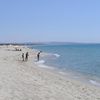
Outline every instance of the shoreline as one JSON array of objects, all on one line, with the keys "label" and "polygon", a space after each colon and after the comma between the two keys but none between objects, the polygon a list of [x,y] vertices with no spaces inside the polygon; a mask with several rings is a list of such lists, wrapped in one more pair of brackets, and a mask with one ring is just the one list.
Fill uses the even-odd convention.
[{"label": "shoreline", "polygon": [[[22,51],[15,51],[15,46],[0,46],[0,86],[0,100],[5,100],[5,99],[9,100],[13,99],[14,100],[52,100],[100,100],[100,88],[97,87],[92,85],[85,84],[82,82],[72,79],[69,77],[65,77],[57,72],[58,71],[53,71],[45,68],[39,67],[38,64],[34,63],[35,60],[36,62],[36,55],[38,51],[34,49],[33,50],[28,48],[24,46],[18,46],[16,47],[22,49]],[[29,52],[29,59],[27,62],[23,62],[21,56],[21,54],[24,52]],[[43,56],[45,55],[43,52]]]},{"label": "shoreline", "polygon": [[[42,64],[38,66],[48,69],[56,70],[57,72],[63,75],[67,75],[72,77],[69,78],[75,79],[79,81],[83,81],[84,83],[89,84],[96,85],[94,86],[100,87],[100,81],[99,77],[98,77],[95,75],[94,75],[87,73],[86,74],[84,73],[78,72],[80,71],[75,71],[71,69],[67,69],[65,70],[58,68],[54,67],[56,66],[52,66],[49,64],[45,63],[46,60],[44,56],[39,62],[39,64]],[[51,57],[55,56],[57,58],[61,57],[60,56],[60,55],[56,53],[52,53],[48,52],[50,53],[47,52],[47,54],[46,58],[50,60],[51,60]],[[37,48],[36,50],[38,50]]]},{"label": "shoreline", "polygon": [[50,71],[50,70],[55,73],[58,74],[62,75],[63,77],[67,77],[68,79],[68,77],[74,80],[80,81],[84,83],[85,84],[92,85],[100,88],[100,79],[97,77],[92,76],[94,77],[90,77],[90,74],[89,76],[85,75],[81,74],[83,73],[75,72],[70,70],[64,71],[60,69],[56,68],[52,67],[54,66],[49,66],[45,64],[41,64],[41,60],[40,63],[37,63],[37,66],[40,68],[46,69]]}]

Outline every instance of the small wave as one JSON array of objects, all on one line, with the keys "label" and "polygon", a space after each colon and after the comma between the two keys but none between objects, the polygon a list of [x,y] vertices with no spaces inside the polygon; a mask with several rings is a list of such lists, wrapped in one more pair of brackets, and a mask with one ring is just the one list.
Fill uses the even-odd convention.
[{"label": "small wave", "polygon": [[97,86],[100,86],[100,83],[97,82],[93,80],[90,80],[90,84],[91,83]]},{"label": "small wave", "polygon": [[79,79],[79,77],[77,76],[72,77],[75,79]]},{"label": "small wave", "polygon": [[38,64],[39,67],[44,68],[51,69],[55,69],[52,67],[50,67],[44,64],[45,62],[45,60],[41,60],[35,63]]},{"label": "small wave", "polygon": [[66,75],[66,73],[60,71],[59,73],[63,75]]},{"label": "small wave", "polygon": [[59,57],[61,56],[58,54],[54,54],[54,56]]},{"label": "small wave", "polygon": [[40,64],[44,64],[45,62],[45,60],[41,60],[36,63]]},{"label": "small wave", "polygon": [[42,65],[38,65],[39,67],[44,68],[50,69],[54,69],[55,68],[51,67],[41,64]]}]

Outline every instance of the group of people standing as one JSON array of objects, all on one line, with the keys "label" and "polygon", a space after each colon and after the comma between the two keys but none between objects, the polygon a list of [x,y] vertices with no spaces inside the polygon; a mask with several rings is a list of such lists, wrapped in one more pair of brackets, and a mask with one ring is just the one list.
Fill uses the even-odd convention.
[{"label": "group of people standing", "polygon": [[27,61],[28,59],[28,57],[29,55],[27,51],[26,54],[22,53],[22,59],[23,61]]},{"label": "group of people standing", "polygon": [[[27,61],[29,56],[29,53],[27,51],[26,54],[22,53],[22,59],[23,61]],[[43,51],[39,51],[37,54],[37,61],[39,61],[40,57],[40,53]]]}]

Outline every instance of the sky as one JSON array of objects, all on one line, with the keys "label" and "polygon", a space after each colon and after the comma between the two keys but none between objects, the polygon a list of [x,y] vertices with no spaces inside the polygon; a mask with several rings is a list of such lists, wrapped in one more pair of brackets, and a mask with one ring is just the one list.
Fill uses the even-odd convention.
[{"label": "sky", "polygon": [[53,41],[66,42],[83,42],[96,43],[100,43],[100,0],[0,0],[0,42],[49,42]]}]

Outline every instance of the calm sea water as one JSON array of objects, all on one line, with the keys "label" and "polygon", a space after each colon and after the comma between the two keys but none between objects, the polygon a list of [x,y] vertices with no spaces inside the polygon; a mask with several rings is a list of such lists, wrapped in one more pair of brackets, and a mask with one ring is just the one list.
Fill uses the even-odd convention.
[{"label": "calm sea water", "polygon": [[45,52],[50,53],[52,54],[47,57],[41,58],[41,59],[45,60],[45,64],[51,66],[52,66],[66,72],[67,71],[69,70],[75,72],[75,73],[79,73],[85,76],[89,76],[90,80],[91,78],[90,82],[95,84],[100,85],[99,83],[95,83],[97,82],[93,80],[96,78],[100,79],[100,44],[71,44],[69,45],[35,45],[31,47],[33,48],[44,51]]}]

